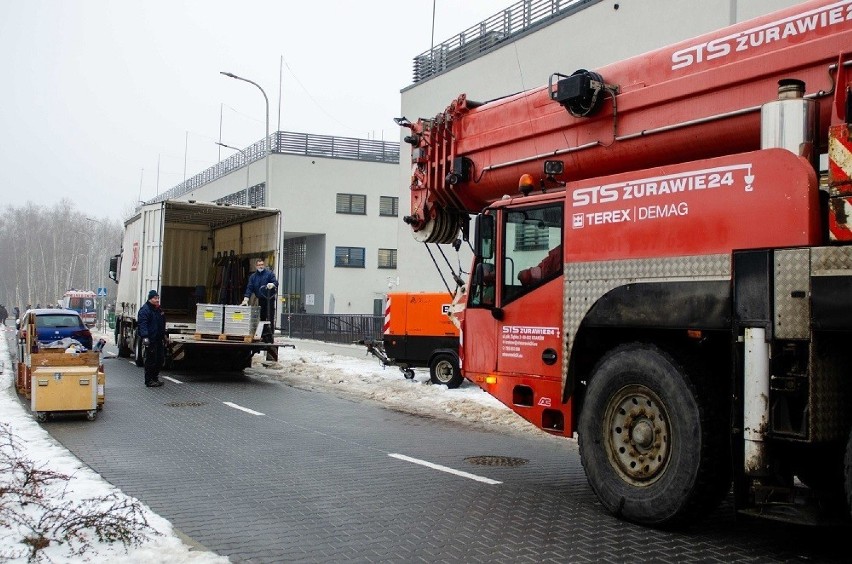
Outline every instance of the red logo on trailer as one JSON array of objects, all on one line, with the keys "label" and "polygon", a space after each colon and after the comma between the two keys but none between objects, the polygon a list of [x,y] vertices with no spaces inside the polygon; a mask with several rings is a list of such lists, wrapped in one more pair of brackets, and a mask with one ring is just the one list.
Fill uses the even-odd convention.
[{"label": "red logo on trailer", "polygon": [[139,243],[134,241],[132,249],[132,254],[131,271],[137,271],[139,266]]}]

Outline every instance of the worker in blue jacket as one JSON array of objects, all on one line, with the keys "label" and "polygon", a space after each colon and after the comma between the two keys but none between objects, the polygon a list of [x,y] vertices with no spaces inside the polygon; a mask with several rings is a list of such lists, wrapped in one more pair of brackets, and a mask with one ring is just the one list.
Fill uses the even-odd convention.
[{"label": "worker in blue jacket", "polygon": [[241,305],[246,306],[252,294],[257,297],[260,308],[260,320],[273,322],[275,316],[275,299],[278,282],[273,272],[265,267],[265,261],[260,258],[256,260],[256,270],[249,278],[244,297]]},{"label": "worker in blue jacket", "polygon": [[144,364],[145,386],[150,387],[158,387],[163,385],[162,381],[157,377],[164,362],[165,356],[166,326],[165,314],[160,307],[160,296],[156,290],[151,290],[148,294],[148,299],[139,310],[137,318],[139,338],[144,349]]}]

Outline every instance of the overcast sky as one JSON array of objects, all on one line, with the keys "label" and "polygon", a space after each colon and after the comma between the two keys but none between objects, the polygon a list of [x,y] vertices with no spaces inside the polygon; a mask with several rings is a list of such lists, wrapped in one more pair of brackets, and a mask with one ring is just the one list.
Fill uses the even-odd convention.
[{"label": "overcast sky", "polygon": [[[391,119],[399,114],[401,89],[411,84],[413,58],[431,47],[433,0],[244,0],[240,2],[217,0],[0,0],[0,50],[3,72],[0,91],[0,189],[7,205],[49,204],[67,195],[92,217],[118,219],[140,199],[146,200],[184,180],[184,156],[188,178],[219,161],[220,111],[223,143],[243,148],[264,137],[265,109],[261,93],[249,84],[221,76],[219,71],[228,71],[259,83],[270,98],[270,132],[279,129],[279,70],[284,56],[280,130],[351,137],[398,140],[398,131]],[[436,0],[435,44],[441,42],[515,3],[511,0]],[[232,152],[221,148],[222,159]]]}]

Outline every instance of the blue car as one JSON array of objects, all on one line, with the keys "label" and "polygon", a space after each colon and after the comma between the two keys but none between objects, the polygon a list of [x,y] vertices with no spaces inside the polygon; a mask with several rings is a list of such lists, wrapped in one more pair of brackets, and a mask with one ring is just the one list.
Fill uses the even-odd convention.
[{"label": "blue car", "polygon": [[93,346],[93,339],[90,330],[86,327],[80,314],[76,311],[63,309],[32,309],[25,312],[17,322],[19,342],[22,341],[23,332],[26,331],[32,320],[34,320],[39,343],[45,344],[66,338],[70,338],[77,341],[89,351]]}]

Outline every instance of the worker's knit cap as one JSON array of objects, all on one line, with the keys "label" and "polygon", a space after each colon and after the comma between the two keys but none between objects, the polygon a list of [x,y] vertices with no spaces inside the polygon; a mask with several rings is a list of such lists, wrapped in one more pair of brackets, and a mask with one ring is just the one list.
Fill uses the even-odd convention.
[{"label": "worker's knit cap", "polygon": [[150,290],[148,294],[148,300],[152,299],[153,298],[159,296],[158,292],[155,290]]}]

